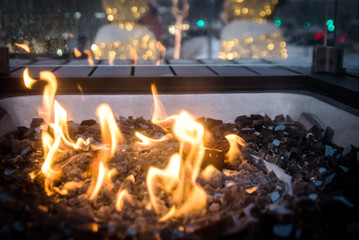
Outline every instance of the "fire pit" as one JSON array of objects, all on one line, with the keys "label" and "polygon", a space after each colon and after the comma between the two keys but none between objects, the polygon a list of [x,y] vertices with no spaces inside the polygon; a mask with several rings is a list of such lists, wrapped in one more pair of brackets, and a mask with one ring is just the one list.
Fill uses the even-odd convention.
[{"label": "fire pit", "polygon": [[[220,93],[214,91],[218,77],[209,78],[207,87],[200,90],[200,84],[194,85],[193,94],[186,92],[189,88],[182,83],[182,90],[175,92],[174,82],[164,85],[165,78],[155,78],[149,84],[138,77],[138,94],[101,95],[112,91],[105,86],[96,94],[91,82],[85,83],[88,78],[80,80],[82,89],[92,95],[58,95],[54,104],[46,105],[55,99],[51,96],[23,96],[25,86],[13,88],[13,96],[1,100],[0,105],[3,110],[3,127],[1,178],[2,225],[0,232],[6,238],[74,238],[78,239],[105,238],[160,238],[164,239],[240,237],[245,239],[258,238],[336,238],[340,236],[356,237],[358,199],[352,189],[358,188],[358,142],[358,117],[339,108],[342,104],[331,100],[329,104],[323,101],[328,96],[319,95],[309,96],[300,92],[274,91],[237,93],[242,80],[227,77]],[[74,93],[78,83],[59,79],[59,93]],[[176,94],[149,95],[145,89],[152,82],[156,82],[159,90]],[[134,86],[125,80],[112,86],[127,85],[127,92]],[[297,80],[297,88],[303,90],[308,81]],[[52,83],[50,74],[41,77]],[[42,86],[34,89],[34,94],[43,90]],[[36,109],[42,106],[39,119]],[[182,108],[194,115],[187,114]]]}]

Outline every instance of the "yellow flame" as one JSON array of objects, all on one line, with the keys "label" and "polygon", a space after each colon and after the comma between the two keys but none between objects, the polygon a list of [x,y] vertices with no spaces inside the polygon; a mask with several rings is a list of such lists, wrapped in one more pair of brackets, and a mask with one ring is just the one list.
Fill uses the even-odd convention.
[{"label": "yellow flame", "polygon": [[30,53],[31,52],[29,46],[26,44],[18,44],[16,43],[15,45],[21,48],[27,52],[28,53]]},{"label": "yellow flame", "polygon": [[219,170],[212,165],[207,165],[209,166],[206,166],[204,170],[203,170],[201,174],[203,178],[208,179],[210,179],[212,175],[213,175],[217,172],[219,172]]},{"label": "yellow flame", "polygon": [[93,66],[94,64],[94,62],[91,51],[87,49],[82,51],[87,55],[88,55],[88,62],[90,66]]},{"label": "yellow flame", "polygon": [[131,47],[129,52],[129,56],[132,61],[133,59],[133,65],[137,65],[138,55],[136,49]]},{"label": "yellow flame", "polygon": [[257,187],[251,187],[253,188],[246,189],[246,191],[248,194],[252,194],[254,192],[259,188]]},{"label": "yellow flame", "polygon": [[124,203],[126,201],[133,205],[133,201],[132,197],[125,188],[123,191],[122,189],[126,182],[132,182],[133,185],[135,182],[135,177],[132,175],[131,175],[127,177],[126,178],[122,184],[122,185],[119,190],[117,196],[116,204],[116,208],[119,212],[120,211],[123,209]]},{"label": "yellow flame", "polygon": [[78,58],[82,56],[82,53],[76,48],[74,48],[74,54],[76,58]]},{"label": "yellow flame", "polygon": [[29,76],[29,70],[30,69],[26,68],[23,73],[24,82],[26,87],[30,89],[31,89],[34,84],[34,82],[35,84],[37,80],[33,79]]},{"label": "yellow flame", "polygon": [[244,146],[246,143],[242,138],[237,135],[233,134],[232,134],[225,136],[230,145],[230,146],[229,150],[226,155],[227,156],[227,160],[229,163],[233,163],[236,159],[239,159],[241,161],[243,161],[242,155],[240,150],[238,146],[238,144],[242,146]]},{"label": "yellow flame", "polygon": [[137,137],[142,141],[140,142],[136,142],[140,145],[147,146],[151,146],[157,143],[164,142],[170,139],[171,134],[164,135],[164,136],[158,139],[152,139],[145,136],[138,132],[135,132],[136,137]]},{"label": "yellow flame", "polygon": [[114,65],[114,61],[116,56],[116,51],[110,51],[108,52],[109,58],[109,65],[113,66]]},{"label": "yellow flame", "polygon": [[[169,121],[174,122],[172,129],[174,136],[179,140],[180,144],[179,153],[173,155],[165,169],[159,169],[155,167],[150,167],[147,175],[146,182],[150,198],[151,205],[156,213],[162,216],[159,221],[165,221],[171,218],[180,217],[185,217],[203,214],[205,211],[207,197],[205,192],[196,182],[204,156],[204,141],[205,131],[202,125],[194,120],[196,119],[185,111],[181,111],[178,115],[175,115],[165,118],[165,113],[158,99],[156,88],[152,84],[152,89],[155,107],[152,122],[160,126]],[[170,203],[171,209],[165,213],[156,194],[156,189],[159,187],[168,194],[172,196]]]},{"label": "yellow flame", "polygon": [[98,157],[99,164],[97,171],[98,169],[97,179],[92,181],[90,188],[88,190],[88,194],[91,201],[96,198],[105,179],[105,176],[109,174],[109,170],[106,165],[107,161],[113,157],[117,151],[117,147],[122,138],[122,135],[118,127],[110,106],[106,104],[101,104],[97,109],[97,115],[99,119],[102,139],[102,146],[103,146],[100,150]]}]

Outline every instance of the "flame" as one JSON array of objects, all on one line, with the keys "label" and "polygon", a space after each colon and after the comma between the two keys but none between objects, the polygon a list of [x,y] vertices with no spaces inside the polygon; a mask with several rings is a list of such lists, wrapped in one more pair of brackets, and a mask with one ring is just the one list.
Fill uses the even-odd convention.
[{"label": "flame", "polygon": [[[42,140],[45,160],[41,168],[41,172],[45,177],[45,190],[48,195],[52,195],[55,191],[61,194],[67,194],[69,190],[72,190],[74,186],[81,187],[80,185],[68,184],[62,189],[53,186],[54,180],[58,180],[62,174],[62,168],[79,156],[75,155],[66,161],[61,161],[60,154],[68,148],[85,151],[89,150],[91,140],[79,138],[74,142],[70,137],[67,124],[67,112],[55,99],[55,95],[57,88],[57,81],[55,75],[50,72],[40,72],[40,79],[45,80],[47,84],[44,89],[43,98],[43,106],[38,110],[39,114],[44,120],[47,125],[54,131],[51,136],[47,130],[42,131]],[[111,109],[107,104],[101,104],[96,111],[99,118],[103,144],[94,150],[99,150],[99,154],[97,159],[98,163],[98,167],[93,172],[98,174],[96,180],[92,182],[88,192],[90,199],[94,199],[97,195],[104,182],[109,183],[113,175],[117,173],[115,169],[109,170],[106,165],[107,161],[114,156],[117,150],[117,146],[122,138],[121,132],[118,128]],[[26,86],[30,89],[36,81],[29,76],[28,69],[24,70],[24,81]]]},{"label": "flame", "polygon": [[76,58],[78,58],[82,56],[82,53],[76,48],[74,48],[74,54]]},{"label": "flame", "polygon": [[[92,181],[91,185],[87,192],[89,196],[90,200],[95,199],[98,194],[103,183],[105,181],[109,182],[112,174],[109,174],[109,170],[106,165],[107,161],[113,157],[117,151],[117,147],[122,138],[122,135],[118,127],[110,106],[106,104],[101,104],[97,109],[96,113],[99,119],[102,139],[102,145],[97,159],[99,163],[97,170],[98,170],[97,179]],[[105,178],[106,175],[111,176],[106,179]]]},{"label": "flame", "polygon": [[135,179],[133,175],[131,175],[127,177],[126,178],[122,184],[122,185],[119,190],[117,196],[116,204],[116,208],[119,212],[120,211],[123,209],[124,203],[126,201],[133,205],[133,201],[132,197],[128,192],[126,189],[122,189],[125,183],[128,182],[132,182],[133,185],[135,183]]},{"label": "flame", "polygon": [[158,50],[159,54],[159,60],[157,60],[156,65],[160,65],[163,61],[165,57],[166,53],[166,47],[164,47],[160,41],[157,41],[156,44],[156,49]]},{"label": "flame", "polygon": [[91,51],[87,49],[82,51],[87,55],[88,55],[88,62],[90,66],[93,66],[94,64],[94,62]]},{"label": "flame", "polygon": [[34,79],[32,79],[29,75],[29,70],[30,69],[26,68],[23,73],[24,82],[26,87],[30,89],[31,89],[33,85],[38,81]]},{"label": "flame", "polygon": [[207,180],[211,178],[211,176],[215,174],[217,172],[219,172],[219,170],[212,165],[208,165],[202,172],[201,174],[203,178],[207,179]]},{"label": "flame", "polygon": [[245,190],[248,194],[252,194],[254,192],[259,188],[257,187],[253,187]]},{"label": "flame", "polygon": [[30,53],[31,52],[29,46],[26,44],[19,44],[15,43],[15,45],[21,48],[27,52],[28,53]]},{"label": "flame", "polygon": [[229,151],[228,151],[226,155],[227,157],[227,161],[230,163],[235,163],[233,162],[237,159],[239,159],[241,163],[243,160],[240,149],[239,150],[238,144],[242,146],[245,146],[246,142],[240,137],[239,136],[234,134],[230,134],[230,135],[225,136],[230,145]]},{"label": "flame", "polygon": [[136,49],[131,47],[129,51],[129,56],[131,60],[132,58],[133,64],[133,65],[137,65],[138,57],[138,55]]},{"label": "flame", "polygon": [[[185,217],[204,214],[206,205],[206,193],[196,182],[200,169],[201,164],[204,157],[204,139],[205,131],[202,125],[194,120],[196,119],[185,111],[181,111],[178,115],[174,115],[164,119],[165,113],[158,99],[156,88],[152,84],[152,89],[155,107],[152,122],[162,127],[169,121],[174,122],[172,130],[174,136],[180,141],[180,148],[179,152],[173,155],[165,169],[159,169],[155,167],[150,167],[147,175],[146,182],[150,198],[151,206],[158,215],[162,215],[159,221],[165,221],[171,218],[180,217]],[[168,194],[172,196],[170,203],[171,207],[169,211],[165,212],[161,206],[161,202],[156,195],[156,189],[159,187]]]},{"label": "flame", "polygon": [[108,52],[109,58],[109,65],[113,66],[114,65],[114,61],[116,56],[116,52],[114,51],[110,51]]},{"label": "flame", "polygon": [[172,135],[170,134],[165,135],[162,137],[158,139],[152,139],[145,136],[138,132],[135,132],[136,137],[137,137],[143,142],[136,142],[140,145],[145,146],[151,146],[156,144],[157,143],[164,142],[168,140],[169,140]]}]

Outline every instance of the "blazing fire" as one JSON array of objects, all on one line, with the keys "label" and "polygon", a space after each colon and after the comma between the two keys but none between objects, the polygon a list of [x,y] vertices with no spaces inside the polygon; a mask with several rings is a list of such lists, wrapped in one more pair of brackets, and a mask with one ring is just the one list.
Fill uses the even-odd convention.
[{"label": "blazing fire", "polygon": [[[80,156],[92,156],[89,152],[94,150],[97,154],[93,158],[88,174],[92,179],[86,193],[90,200],[94,200],[103,188],[113,191],[117,191],[115,205],[117,210],[121,211],[124,207],[126,202],[135,207],[136,201],[128,190],[124,188],[125,183],[136,183],[135,176],[131,174],[125,178],[118,190],[114,189],[113,178],[119,174],[115,168],[110,168],[108,162],[115,158],[116,154],[123,139],[119,126],[109,105],[105,104],[98,106],[96,113],[99,120],[101,135],[101,144],[93,144],[91,138],[84,139],[80,137],[75,141],[70,136],[68,126],[67,112],[55,98],[57,87],[57,81],[55,75],[50,72],[40,72],[40,79],[47,82],[43,96],[43,106],[38,109],[39,116],[43,118],[45,123],[41,126],[44,161],[41,168],[41,173],[45,178],[44,187],[48,196],[54,194],[67,195],[71,191],[84,187],[84,182],[70,180],[59,187],[54,184],[61,180],[65,166]],[[175,218],[185,219],[206,214],[207,196],[205,190],[196,182],[199,175],[207,179],[219,171],[210,164],[202,171],[201,166],[206,154],[206,144],[211,136],[206,129],[189,113],[183,110],[176,115],[168,116],[160,102],[156,88],[152,85],[154,108],[152,123],[162,128],[166,133],[163,137],[154,139],[148,137],[138,132],[134,133],[138,140],[136,144],[139,148],[153,146],[158,143],[175,140],[179,142],[179,149],[169,160],[166,167],[162,169],[152,166],[147,169],[146,183],[149,199],[141,204],[148,209],[152,209],[159,217],[160,222]],[[226,136],[230,146],[227,156],[227,162],[231,163],[236,159],[243,160],[238,145],[244,145],[245,141],[235,134]],[[38,80],[31,78],[28,69],[24,70],[24,83],[27,88],[31,88]],[[65,153],[70,150],[75,150],[82,153],[66,159]],[[167,205],[160,196],[164,194],[167,198]],[[35,178],[35,173],[31,172],[31,178]]]}]

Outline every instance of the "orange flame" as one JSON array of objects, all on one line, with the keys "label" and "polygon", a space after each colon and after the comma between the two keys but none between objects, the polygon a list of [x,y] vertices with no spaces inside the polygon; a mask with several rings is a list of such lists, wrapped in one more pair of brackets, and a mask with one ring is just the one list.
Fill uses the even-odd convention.
[{"label": "orange flame", "polygon": [[15,45],[21,48],[27,52],[28,53],[32,52],[31,51],[28,45],[26,44],[18,44],[16,43]]},{"label": "orange flame", "polygon": [[128,182],[132,182],[133,185],[135,183],[135,179],[133,175],[131,175],[127,177],[126,178],[122,184],[122,185],[118,192],[117,197],[116,204],[116,208],[119,212],[120,211],[123,209],[124,203],[126,201],[133,205],[133,201],[132,197],[128,192],[126,189],[122,189],[125,183]]},{"label": "orange flame", "polygon": [[34,79],[32,79],[29,75],[29,70],[30,69],[26,68],[23,73],[24,82],[26,87],[30,89],[31,89],[33,85],[38,81]]},{"label": "orange flame", "polygon": [[[53,129],[53,136],[46,131],[42,131],[42,138],[45,160],[42,166],[41,170],[45,177],[45,190],[49,196],[55,191],[61,194],[65,194],[72,189],[73,185],[65,185],[62,190],[53,186],[53,182],[61,177],[63,167],[75,158],[71,158],[64,163],[58,163],[63,159],[58,159],[60,153],[64,151],[68,147],[75,149],[80,149],[86,151],[90,148],[90,139],[86,139],[78,138],[76,142],[71,139],[68,131],[67,122],[67,112],[55,99],[55,95],[57,87],[57,81],[55,75],[50,72],[40,72],[40,79],[47,81],[48,83],[45,87],[43,97],[43,106],[38,110],[39,114],[44,120],[46,124]],[[99,152],[99,163],[98,168],[97,181],[93,182],[88,192],[92,200],[95,198],[104,181],[108,182],[115,173],[115,169],[109,170],[106,165],[107,160],[113,157],[117,150],[117,146],[122,136],[118,128],[110,107],[105,104],[98,107],[97,113],[100,120],[100,125],[103,142],[102,146],[98,148]],[[29,76],[28,69],[24,70],[24,81],[26,86],[30,89],[36,81]]]},{"label": "orange flame", "polygon": [[233,163],[238,158],[241,163],[243,160],[240,149],[239,150],[238,144],[242,146],[245,146],[246,142],[240,137],[239,136],[234,134],[230,134],[230,135],[225,136],[230,145],[229,151],[227,152],[226,157],[227,155],[227,160],[229,163]]},{"label": "orange flame", "polygon": [[213,175],[217,172],[219,172],[219,170],[212,165],[207,165],[209,166],[206,166],[204,170],[203,170],[201,174],[203,178],[208,179],[210,179],[212,175]]},{"label": "orange flame", "polygon": [[[173,129],[173,133],[180,143],[180,148],[179,153],[173,155],[165,169],[159,169],[154,167],[150,167],[147,175],[146,182],[150,197],[150,201],[153,208],[157,214],[162,215],[159,221],[165,221],[171,218],[178,217],[184,217],[202,214],[205,212],[206,202],[207,197],[205,192],[196,182],[204,156],[204,139],[205,131],[202,125],[194,120],[196,119],[185,111],[181,111],[179,115],[174,115],[164,119],[165,114],[159,101],[156,93],[158,92],[153,84],[152,88],[155,105],[154,115],[152,121],[160,126],[164,124],[168,121],[174,121]],[[155,190],[157,187],[161,187],[164,191],[173,197],[170,203],[171,207],[169,211],[165,212],[162,209]]]},{"label": "orange flame", "polygon": [[94,65],[94,61],[92,56],[92,52],[89,50],[87,49],[82,51],[87,55],[88,55],[88,62],[90,66],[93,66]]},{"label": "orange flame", "polygon": [[97,115],[99,119],[102,139],[102,147],[100,148],[100,152],[98,156],[98,162],[99,160],[97,179],[96,181],[93,180],[90,187],[87,192],[89,196],[90,200],[95,199],[98,194],[100,189],[103,184],[105,177],[109,172],[109,170],[106,165],[107,161],[112,158],[115,154],[117,150],[117,146],[122,139],[122,135],[118,127],[110,106],[106,104],[101,104],[97,109]]},{"label": "orange flame", "polygon": [[113,66],[114,65],[114,61],[116,56],[116,52],[114,51],[109,51],[108,56],[109,54],[109,65]]},{"label": "orange flame", "polygon": [[82,56],[82,53],[76,48],[74,48],[74,54],[76,58],[78,58]]},{"label": "orange flame", "polygon": [[137,52],[135,48],[130,48],[129,53],[130,60],[131,58],[133,62],[133,65],[137,65],[138,57],[138,56]]}]

